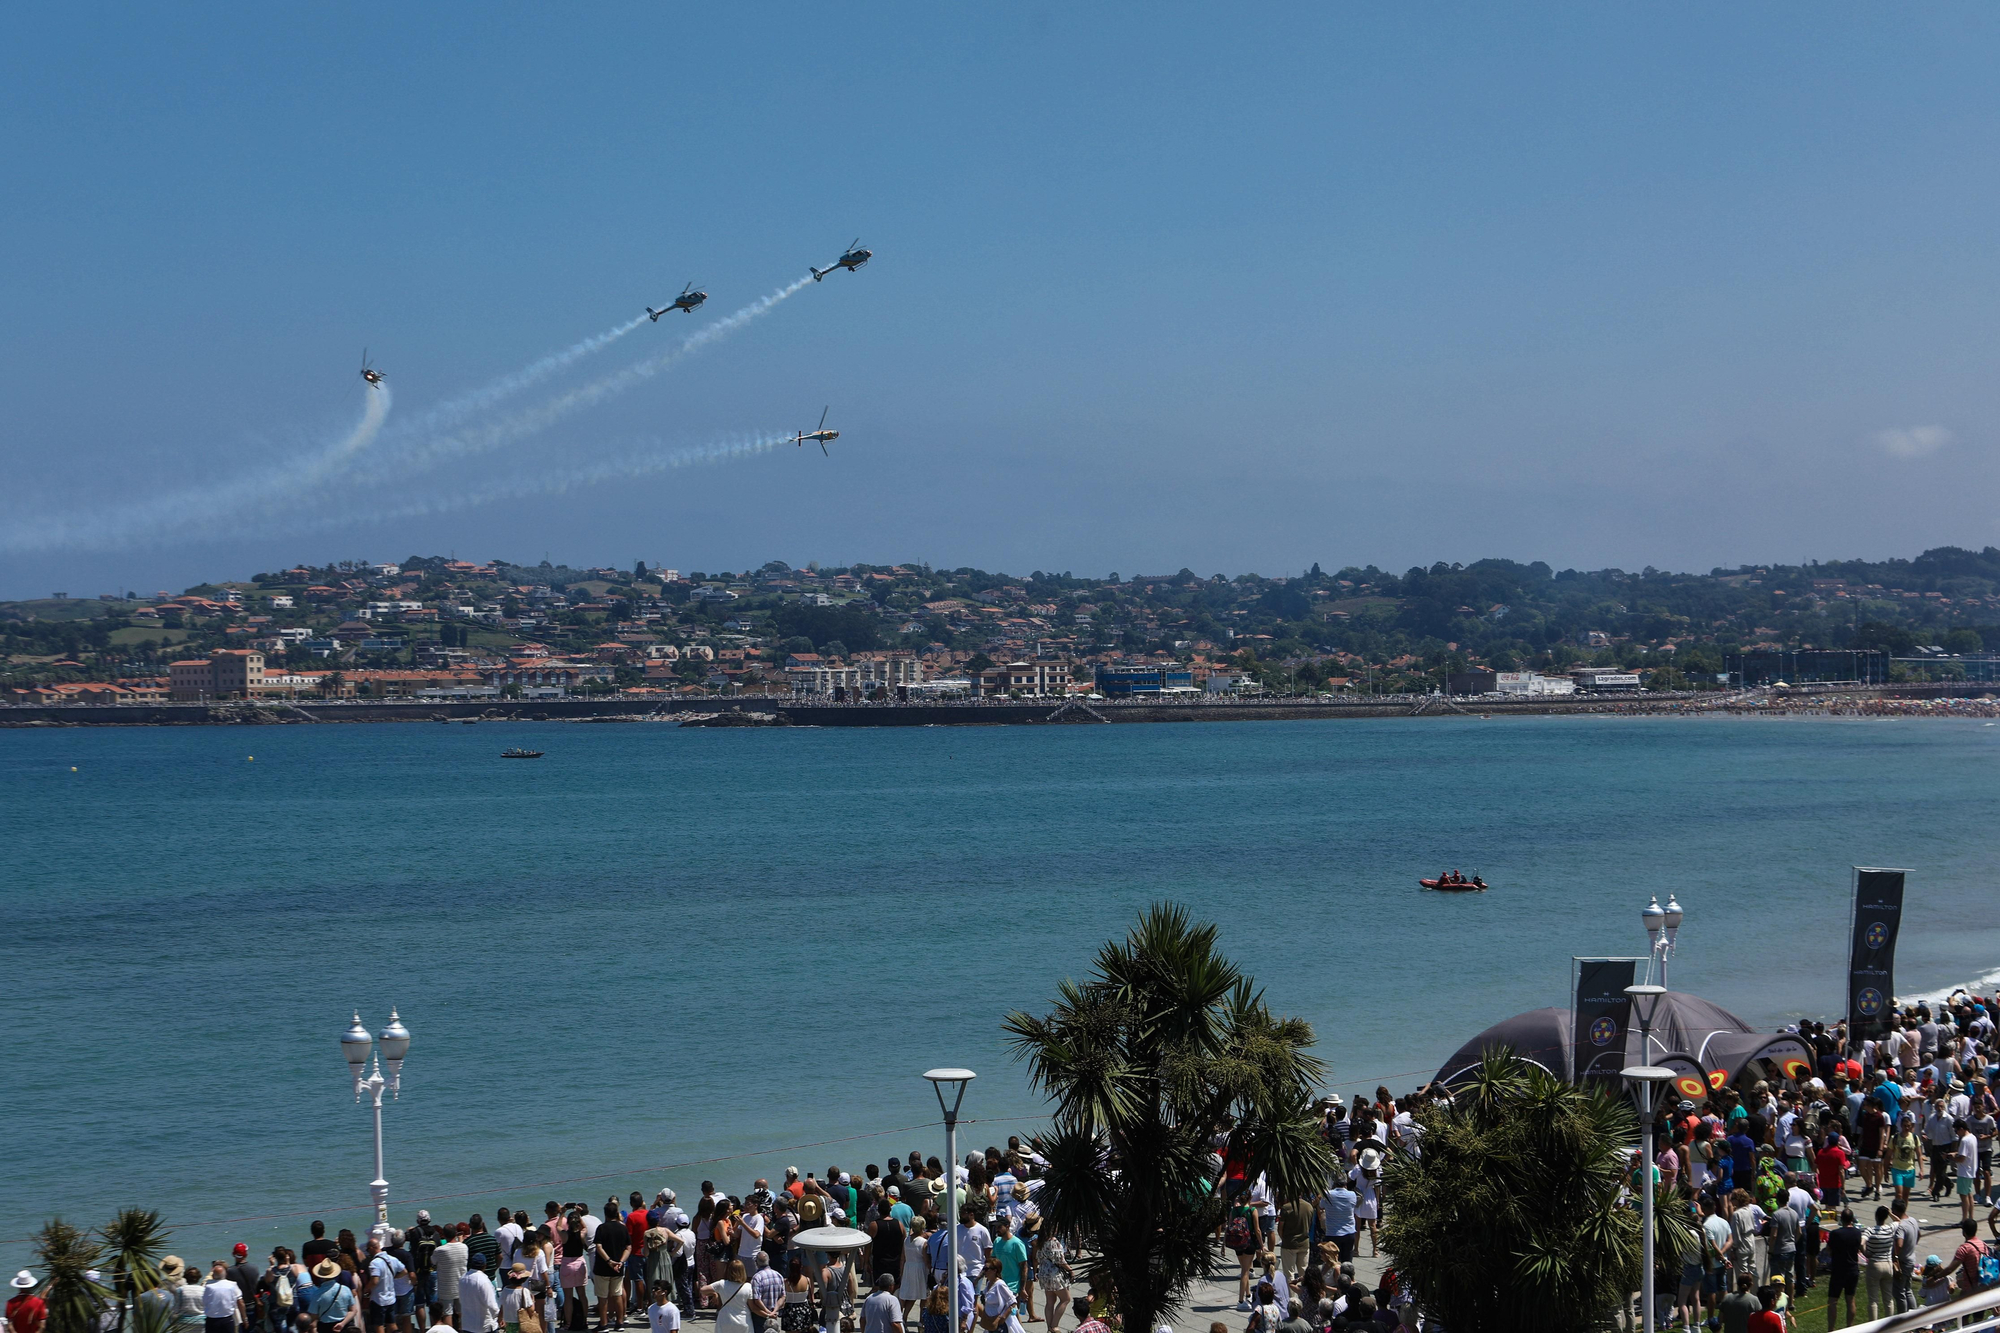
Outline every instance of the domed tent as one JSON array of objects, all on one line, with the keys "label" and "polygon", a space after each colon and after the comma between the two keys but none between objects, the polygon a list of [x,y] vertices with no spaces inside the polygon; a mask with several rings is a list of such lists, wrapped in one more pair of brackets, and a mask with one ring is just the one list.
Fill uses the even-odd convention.
[{"label": "domed tent", "polygon": [[1495,1024],[1465,1043],[1447,1060],[1436,1076],[1436,1082],[1447,1086],[1464,1081],[1481,1062],[1486,1051],[1502,1047],[1564,1079],[1573,1078],[1572,1032],[1573,1018],[1571,1009],[1553,1007],[1524,1012]]},{"label": "domed tent", "polygon": [[[1693,994],[1668,991],[1660,997],[1652,1015],[1650,1049],[1642,1051],[1636,1013],[1622,1043],[1622,1059],[1599,1056],[1587,1073],[1610,1076],[1629,1065],[1652,1064],[1676,1070],[1675,1084],[1685,1096],[1694,1097],[1734,1080],[1753,1059],[1783,1060],[1801,1055],[1810,1063],[1810,1053],[1798,1039],[1787,1034],[1758,1034],[1750,1025],[1721,1007]],[[1573,1012],[1565,1006],[1527,1011],[1493,1025],[1461,1046],[1440,1069],[1436,1081],[1448,1086],[1465,1081],[1489,1049],[1507,1047],[1517,1055],[1572,1081],[1578,1076],[1573,1047]]]}]

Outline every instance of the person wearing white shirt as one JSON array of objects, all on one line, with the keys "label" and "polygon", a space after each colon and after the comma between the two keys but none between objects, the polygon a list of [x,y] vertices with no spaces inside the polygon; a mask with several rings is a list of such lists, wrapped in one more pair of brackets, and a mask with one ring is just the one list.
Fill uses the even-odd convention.
[{"label": "person wearing white shirt", "polygon": [[457,1327],[468,1333],[496,1333],[500,1326],[498,1296],[485,1270],[485,1256],[476,1254],[471,1260],[471,1266],[459,1283],[459,1321]]},{"label": "person wearing white shirt", "polygon": [[465,1241],[452,1232],[450,1238],[433,1251],[432,1269],[435,1282],[433,1295],[432,1322],[460,1329],[464,1326],[457,1309],[461,1282],[468,1269],[469,1253]]},{"label": "person wearing white shirt", "polygon": [[1955,1119],[1953,1126],[1958,1135],[1954,1166],[1955,1188],[1962,1210],[1962,1222],[1973,1222],[1974,1198],[1978,1173],[1978,1142],[1966,1119]]},{"label": "person wearing white shirt", "polygon": [[982,1270],[987,1257],[992,1253],[993,1243],[988,1229],[977,1221],[970,1208],[962,1211],[960,1224],[954,1228],[955,1242],[959,1251],[961,1272],[976,1274]]},{"label": "person wearing white shirt", "polygon": [[1257,1208],[1261,1238],[1261,1250],[1276,1251],[1277,1209],[1274,1194],[1265,1175],[1261,1173],[1252,1184],[1248,1193],[1249,1203]]},{"label": "person wearing white shirt", "polygon": [[[525,1236],[524,1228],[519,1220],[511,1220],[503,1210],[503,1220],[495,1229],[495,1235],[500,1247],[500,1265],[503,1272],[509,1270],[519,1256],[519,1250]],[[517,1218],[525,1215],[512,1215]]]},{"label": "person wearing white shirt", "polygon": [[751,1267],[754,1259],[761,1249],[766,1228],[766,1220],[762,1214],[746,1207],[738,1219],[740,1232],[738,1257],[743,1261],[747,1269]]},{"label": "person wearing white shirt", "polygon": [[682,1326],[682,1317],[677,1305],[670,1299],[665,1284],[655,1284],[653,1290],[653,1301],[645,1311],[650,1333],[680,1333]]},{"label": "person wearing white shirt", "polygon": [[202,1287],[201,1296],[206,1325],[206,1333],[232,1333],[240,1326],[247,1326],[247,1316],[244,1309],[241,1288],[227,1277],[227,1266],[219,1260],[213,1264],[211,1279]]}]

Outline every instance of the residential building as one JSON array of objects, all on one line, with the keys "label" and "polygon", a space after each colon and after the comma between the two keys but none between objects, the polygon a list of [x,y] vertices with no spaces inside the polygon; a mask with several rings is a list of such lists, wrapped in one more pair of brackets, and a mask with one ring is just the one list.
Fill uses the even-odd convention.
[{"label": "residential building", "polygon": [[920,683],[924,678],[923,662],[913,654],[868,654],[857,657],[854,663],[863,684],[882,684],[892,686],[905,686]]},{"label": "residential building", "polygon": [[856,667],[831,665],[815,665],[795,668],[788,667],[785,673],[788,682],[795,693],[832,694],[836,689],[849,690],[860,688],[860,674]]},{"label": "residential building", "polygon": [[1033,661],[1017,660],[990,668],[973,676],[979,694],[986,697],[1031,696],[1037,697],[1068,694],[1071,681],[1071,667],[1067,661],[1059,659],[1038,659]]},{"label": "residential building", "polygon": [[170,664],[170,694],[176,701],[247,697],[256,692],[262,683],[265,658],[262,652],[249,649],[218,649],[205,659],[193,659]]}]

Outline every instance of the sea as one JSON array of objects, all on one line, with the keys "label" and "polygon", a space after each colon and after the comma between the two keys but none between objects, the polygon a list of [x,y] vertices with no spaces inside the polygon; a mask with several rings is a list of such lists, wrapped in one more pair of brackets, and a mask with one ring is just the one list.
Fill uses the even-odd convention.
[{"label": "sea", "polygon": [[[1331,1090],[1409,1089],[1490,1021],[1568,999],[1572,957],[1643,954],[1642,907],[1675,895],[1687,913],[1668,979],[1764,1027],[1840,1011],[1853,865],[1911,870],[1896,981],[1906,996],[1991,976],[2000,959],[1994,888],[2000,728],[1973,719],[1464,718],[990,728],[684,729],[668,724],[482,723],[0,730],[0,1028],[9,1034],[0,1081],[0,1269],[30,1263],[29,1237],[50,1217],[95,1227],[126,1205],[159,1209],[189,1261],[303,1242],[311,1218],[361,1230],[370,1219],[371,1108],[357,1104],[338,1039],[355,1013],[377,1030],[397,1011],[414,1037],[383,1127],[393,1221],[494,1211],[715,1182],[737,1193],[785,1168],[851,1170],[945,1147],[926,1068],[969,1066],[960,1152],[1036,1132],[1044,1110],[1001,1030],[1008,1011],[1039,1011],[1151,902],[1176,901],[1209,922],[1276,1011],[1311,1021]],[[1485,895],[1425,893],[1416,881],[1452,867],[1486,879]],[[501,759],[515,745],[546,751],[538,760]]]}]

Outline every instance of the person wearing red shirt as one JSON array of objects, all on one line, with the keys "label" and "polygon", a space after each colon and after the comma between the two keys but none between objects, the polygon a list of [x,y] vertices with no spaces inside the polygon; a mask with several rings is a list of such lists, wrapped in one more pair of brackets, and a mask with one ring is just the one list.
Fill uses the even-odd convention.
[{"label": "person wearing red shirt", "polygon": [[645,1233],[649,1226],[648,1214],[641,1194],[635,1190],[630,1196],[631,1207],[624,1219],[630,1246],[627,1252],[625,1278],[627,1293],[627,1310],[642,1311],[646,1308],[646,1286],[644,1277]]},{"label": "person wearing red shirt", "polygon": [[1776,1307],[1776,1296],[1773,1288],[1765,1287],[1758,1292],[1761,1308],[1750,1316],[1747,1325],[1747,1333],[1785,1333],[1784,1322]]},{"label": "person wearing red shirt", "polygon": [[1849,1158],[1836,1133],[1829,1131],[1815,1157],[1815,1162],[1823,1203],[1837,1209],[1844,1202],[1843,1189]]},{"label": "person wearing red shirt", "polygon": [[26,1269],[20,1271],[10,1284],[16,1293],[6,1302],[5,1315],[11,1333],[40,1333],[46,1321],[47,1310],[44,1301],[33,1293],[36,1282],[32,1274]]}]

